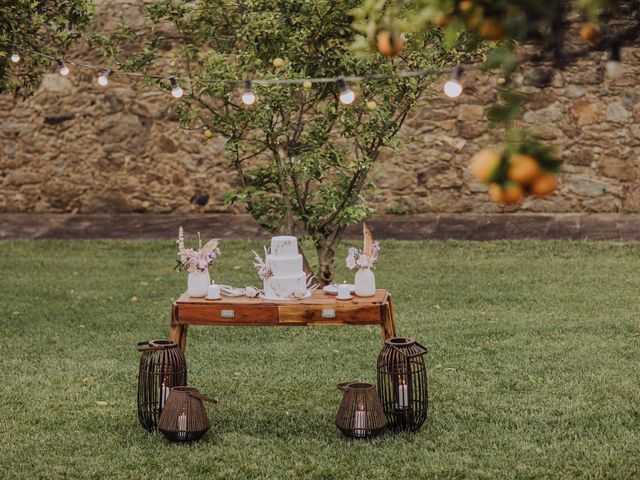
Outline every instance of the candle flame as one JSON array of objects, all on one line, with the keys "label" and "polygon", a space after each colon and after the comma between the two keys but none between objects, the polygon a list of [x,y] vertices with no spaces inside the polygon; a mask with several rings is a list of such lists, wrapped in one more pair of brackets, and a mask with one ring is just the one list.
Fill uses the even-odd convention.
[{"label": "candle flame", "polygon": [[357,410],[360,411],[365,411],[365,407],[363,403],[360,403],[358,406]]}]

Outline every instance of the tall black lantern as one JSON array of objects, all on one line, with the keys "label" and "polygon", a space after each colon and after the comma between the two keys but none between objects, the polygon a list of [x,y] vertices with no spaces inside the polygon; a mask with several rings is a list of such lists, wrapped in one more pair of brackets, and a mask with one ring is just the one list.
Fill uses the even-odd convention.
[{"label": "tall black lantern", "polygon": [[427,376],[424,358],[427,349],[411,338],[394,337],[385,341],[385,345],[378,357],[377,366],[377,374],[378,394],[390,427],[398,430],[417,431],[427,419],[428,397]]},{"label": "tall black lantern", "polygon": [[167,401],[172,387],[183,386],[187,385],[187,373],[186,360],[184,355],[176,343],[168,340],[153,340],[138,343],[138,349],[142,354],[140,360],[138,382],[138,415],[140,423],[146,430],[153,432],[157,430],[158,421]]}]

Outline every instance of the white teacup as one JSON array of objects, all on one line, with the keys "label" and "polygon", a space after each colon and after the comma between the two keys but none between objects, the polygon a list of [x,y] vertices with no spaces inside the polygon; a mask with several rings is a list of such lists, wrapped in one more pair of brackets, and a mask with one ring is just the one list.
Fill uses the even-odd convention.
[{"label": "white teacup", "polygon": [[338,292],[337,295],[337,299],[350,299],[351,297],[351,286],[347,284],[339,284],[337,287]]}]

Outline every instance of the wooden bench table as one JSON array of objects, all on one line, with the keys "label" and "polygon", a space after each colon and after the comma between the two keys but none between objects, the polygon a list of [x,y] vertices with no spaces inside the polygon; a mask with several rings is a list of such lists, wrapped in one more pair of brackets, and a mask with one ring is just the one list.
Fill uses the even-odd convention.
[{"label": "wooden bench table", "polygon": [[204,298],[191,298],[186,292],[173,304],[170,335],[172,340],[177,343],[184,353],[186,346],[187,329],[189,325],[234,326],[289,326],[380,325],[384,339],[396,336],[395,318],[390,294],[385,290],[378,289],[373,297],[355,297],[351,300],[341,301],[319,289],[313,292],[309,299],[278,302],[256,298],[238,297],[224,297],[220,300],[208,300]]}]

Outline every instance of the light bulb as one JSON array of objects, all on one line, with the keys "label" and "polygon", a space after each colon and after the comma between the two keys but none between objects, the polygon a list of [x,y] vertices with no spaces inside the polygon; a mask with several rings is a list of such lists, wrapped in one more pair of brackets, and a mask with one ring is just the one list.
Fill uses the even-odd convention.
[{"label": "light bulb", "polygon": [[622,73],[622,68],[620,52],[620,46],[618,42],[612,44],[608,60],[606,63],[606,72],[608,77],[613,78],[618,78]]},{"label": "light bulb", "polygon": [[58,61],[59,69],[59,73],[63,76],[68,76],[70,72],[69,68],[66,65],[64,61],[65,60],[59,59]]},{"label": "light bulb", "polygon": [[355,100],[355,94],[348,86],[344,79],[340,79],[336,82],[340,92],[339,98],[341,103],[348,105],[353,103]]},{"label": "light bulb", "polygon": [[172,89],[171,90],[171,95],[175,98],[179,98],[183,96],[184,92],[179,85],[176,77],[170,77],[170,81]]},{"label": "light bulb", "polygon": [[458,97],[462,94],[463,88],[462,84],[457,80],[448,80],[444,85],[444,92],[447,97],[454,98]]},{"label": "light bulb", "polygon": [[100,86],[106,87],[107,86],[109,82],[109,77],[113,74],[113,70],[109,69],[101,72],[97,80]]},{"label": "light bulb", "polygon": [[256,99],[256,97],[252,90],[252,82],[249,80],[245,80],[244,83],[244,91],[241,98],[242,102],[246,105],[251,105],[255,103]]},{"label": "light bulb", "polygon": [[13,47],[12,49],[12,53],[10,58],[13,63],[18,63],[20,60],[20,56],[17,47]]},{"label": "light bulb", "polygon": [[454,98],[458,97],[462,94],[463,90],[463,86],[461,82],[461,78],[463,73],[462,67],[458,65],[453,71],[451,77],[444,85],[443,89],[446,96],[450,98]]}]

